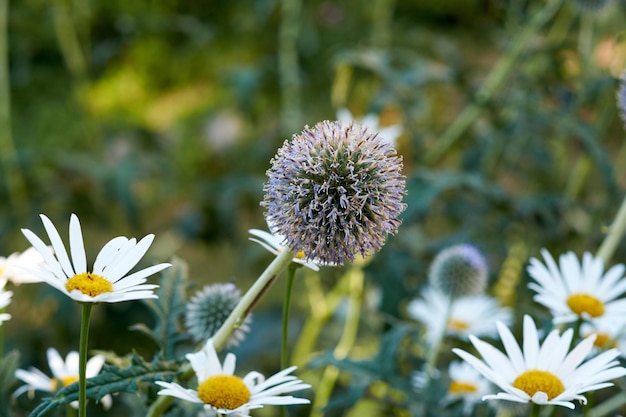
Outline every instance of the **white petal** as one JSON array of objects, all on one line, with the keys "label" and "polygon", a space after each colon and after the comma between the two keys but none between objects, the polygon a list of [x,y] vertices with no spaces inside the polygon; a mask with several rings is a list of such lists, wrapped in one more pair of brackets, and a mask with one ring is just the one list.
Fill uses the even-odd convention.
[{"label": "white petal", "polygon": [[80,223],[77,216],[72,213],[70,219],[69,234],[70,248],[72,260],[76,274],[87,272],[87,265],[84,244]]},{"label": "white petal", "polygon": [[49,218],[42,214],[40,216],[45,229],[51,242],[53,248],[56,256],[67,277],[71,277],[75,275],[74,271],[63,243],[61,238],[58,232]]}]

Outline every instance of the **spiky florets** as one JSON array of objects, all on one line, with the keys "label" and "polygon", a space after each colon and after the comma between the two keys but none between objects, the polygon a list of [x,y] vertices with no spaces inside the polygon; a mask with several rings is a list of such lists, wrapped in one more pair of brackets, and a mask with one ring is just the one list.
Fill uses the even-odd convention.
[{"label": "spiky florets", "polygon": [[483,256],[479,250],[470,244],[461,244],[444,249],[438,253],[431,265],[429,271],[429,282],[436,288],[453,299],[460,297],[480,294],[484,292],[487,283],[488,275],[488,270],[486,262]]},{"label": "spiky florets", "polygon": [[393,146],[380,140],[375,134],[358,124],[323,121],[285,142],[271,162],[273,166],[267,171],[268,179],[264,187],[265,197],[262,204],[266,209],[267,222],[276,228],[272,232],[285,236],[286,244],[295,254],[302,251],[307,259],[326,264],[342,264],[346,261],[352,261],[356,254],[367,255],[374,253],[382,247],[387,234],[394,234],[401,222],[397,217],[407,206],[401,201],[405,193],[405,177],[401,174],[402,160],[397,154]]},{"label": "spiky florets", "polygon": [[[207,340],[214,335],[226,320],[239,302],[241,298],[241,294],[238,288],[232,283],[219,283],[206,286],[195,294],[186,305],[185,320],[185,324],[194,340],[198,342]],[[228,347],[236,346],[243,340],[250,329],[251,316],[249,314],[236,330],[235,330],[227,342]]]}]

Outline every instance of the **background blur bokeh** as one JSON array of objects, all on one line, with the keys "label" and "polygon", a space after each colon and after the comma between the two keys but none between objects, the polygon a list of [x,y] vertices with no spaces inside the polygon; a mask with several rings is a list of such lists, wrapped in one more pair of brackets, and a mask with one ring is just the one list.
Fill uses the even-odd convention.
[{"label": "background blur bokeh", "polygon": [[[77,213],[83,225],[89,259],[113,236],[157,235],[144,263],[168,261],[174,255],[189,263],[190,293],[208,283],[233,280],[244,291],[272,258],[248,239],[248,228],[265,228],[261,206],[264,173],[278,147],[293,134],[347,107],[357,119],[371,113],[380,116],[381,127],[398,124],[404,128],[396,146],[404,159],[408,192],[401,230],[366,267],[366,287],[371,295],[354,354],[370,355],[380,335],[394,320],[407,318],[403,308],[425,280],[427,265],[438,250],[452,243],[473,242],[487,255],[491,279],[511,305],[531,299],[513,292],[528,258],[544,246],[554,251],[596,251],[626,189],[626,135],[615,102],[618,79],[626,63],[626,1],[611,0],[595,11],[594,1],[474,0],[313,0],[192,1],[0,0],[0,13],[7,27],[0,25],[0,44],[8,52],[0,61],[0,162],[0,253],[6,255],[29,247],[19,228],[43,232],[38,213],[46,213],[65,237],[70,213]],[[6,328],[6,350],[19,349],[22,367],[33,365],[47,371],[45,348],[55,346],[63,355],[76,347],[81,314],[75,304],[45,284],[16,287]],[[128,326],[154,319],[142,303],[123,303],[95,308],[89,346],[123,355],[133,350],[150,356],[152,342]],[[266,336],[278,334],[283,284],[279,281],[258,307],[249,342],[237,349],[245,360],[257,364],[260,351],[275,365],[279,346]],[[294,287],[294,340],[309,308],[302,279]],[[337,333],[332,317],[316,347],[321,351],[336,344]],[[468,106],[477,111],[457,135],[449,130]],[[324,269],[320,275],[324,290],[333,287],[342,270]],[[621,244],[614,259],[624,261],[626,246]]]}]

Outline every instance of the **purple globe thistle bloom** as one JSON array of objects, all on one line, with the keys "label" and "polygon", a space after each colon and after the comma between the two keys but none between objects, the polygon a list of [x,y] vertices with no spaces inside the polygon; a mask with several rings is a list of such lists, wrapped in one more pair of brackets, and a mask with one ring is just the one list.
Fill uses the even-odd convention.
[{"label": "purple globe thistle bloom", "polygon": [[470,244],[459,244],[445,249],[438,253],[431,265],[429,271],[429,281],[433,287],[438,289],[452,299],[460,297],[480,294],[484,292],[487,283],[488,275],[488,269],[486,261],[482,254],[477,248]]},{"label": "purple globe thistle bloom", "polygon": [[352,261],[357,254],[364,256],[377,252],[383,245],[387,234],[395,234],[401,222],[397,217],[407,206],[401,201],[405,193],[405,178],[402,174],[402,159],[391,144],[384,142],[373,132],[356,123],[344,124],[337,122],[323,121],[285,142],[271,162],[272,166],[267,172],[268,180],[264,186],[265,197],[261,205],[266,208],[266,221],[274,227],[273,233],[284,236],[286,246],[296,253],[303,252],[305,258],[319,263],[340,265],[347,261]]}]

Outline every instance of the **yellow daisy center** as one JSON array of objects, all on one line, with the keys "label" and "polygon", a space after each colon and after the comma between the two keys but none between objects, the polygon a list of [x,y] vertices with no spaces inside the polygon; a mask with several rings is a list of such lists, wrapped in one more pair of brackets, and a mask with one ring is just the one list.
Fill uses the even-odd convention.
[{"label": "yellow daisy center", "polygon": [[88,272],[78,274],[68,279],[65,284],[67,291],[70,292],[77,289],[84,294],[94,297],[100,294],[108,292],[113,292],[113,286],[111,282],[99,275]]},{"label": "yellow daisy center", "polygon": [[594,342],[594,345],[599,348],[606,349],[613,348],[615,347],[615,343],[611,336],[609,334],[600,332],[595,332],[596,336],[596,338]]},{"label": "yellow daisy center", "polygon": [[450,319],[448,322],[448,329],[453,331],[457,331],[459,332],[468,330],[470,326],[468,325],[470,324],[465,321],[457,319]]},{"label": "yellow daisy center", "polygon": [[583,293],[574,293],[568,297],[567,302],[568,307],[575,313],[578,315],[582,315],[582,313],[586,313],[592,317],[601,317],[604,313],[604,303],[595,297],[591,295]]},{"label": "yellow daisy center", "polygon": [[455,394],[459,395],[476,393],[478,391],[478,387],[474,384],[469,382],[457,381],[452,381],[447,389],[450,394]]},{"label": "yellow daisy center", "polygon": [[67,375],[61,379],[61,382],[64,387],[69,385],[79,380],[79,376],[77,375]]},{"label": "yellow daisy center", "polygon": [[553,374],[547,371],[533,369],[520,374],[513,382],[513,387],[517,388],[527,393],[531,397],[538,392],[543,392],[547,394],[549,400],[551,400],[563,392],[564,392],[565,388],[561,380]]},{"label": "yellow daisy center", "polygon": [[305,256],[305,252],[301,250],[302,251],[299,251],[293,256],[298,259],[303,259]]},{"label": "yellow daisy center", "polygon": [[198,397],[203,403],[208,404],[218,409],[233,410],[247,403],[250,399],[250,391],[241,378],[233,375],[215,375],[210,377],[198,386]]}]

